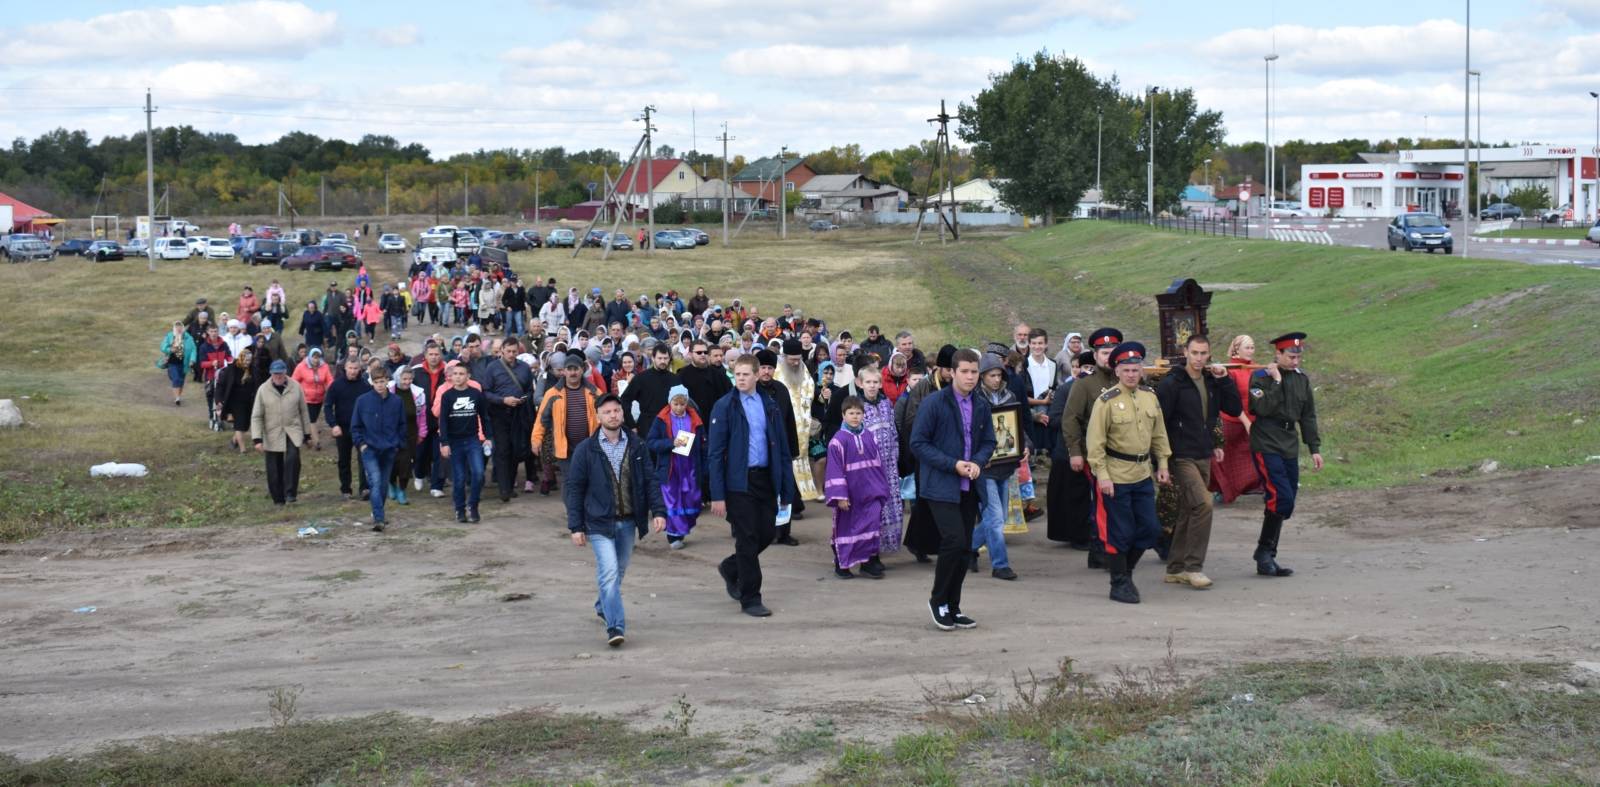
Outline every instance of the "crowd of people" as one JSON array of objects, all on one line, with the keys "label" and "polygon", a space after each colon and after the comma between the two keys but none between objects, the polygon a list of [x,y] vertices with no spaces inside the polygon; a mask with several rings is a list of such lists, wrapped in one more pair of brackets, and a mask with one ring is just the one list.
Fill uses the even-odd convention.
[{"label": "crowd of people", "polygon": [[[289,297],[275,279],[262,299],[245,286],[231,315],[202,298],[160,341],[161,361],[178,406],[188,382],[203,384],[213,429],[230,432],[233,447],[265,455],[268,493],[279,506],[296,503],[301,451],[334,442],[341,495],[368,500],[374,531],[386,529],[391,505],[410,505],[409,492],[450,499],[459,522],[477,522],[485,486],[504,504],[521,494],[562,492],[572,541],[595,552],[598,614],[614,647],[624,641],[625,621],[620,588],[636,540],[651,530],[664,531],[671,549],[685,549],[703,512],[729,521],[735,547],[717,569],[744,613],[764,618],[760,556],[770,544],[799,545],[791,525],[815,506],[827,510],[835,577],[883,579],[886,556],[903,551],[935,568],[928,614],[945,631],[977,625],[961,606],[961,585],[987,552],[992,577],[1014,582],[1005,539],[1047,516],[1049,538],[1088,553],[1088,567],[1110,572],[1111,600],[1139,603],[1131,575],[1145,551],[1155,548],[1167,562],[1164,581],[1203,590],[1213,502],[1262,492],[1266,508],[1255,561],[1260,575],[1289,576],[1276,557],[1283,521],[1291,516],[1298,479],[1297,443],[1303,440],[1322,466],[1311,388],[1299,366],[1304,334],[1279,336],[1273,363],[1257,366],[1250,336],[1234,337],[1225,363],[1213,363],[1207,336],[1186,337],[1184,363],[1152,375],[1143,347],[1112,328],[1066,335],[1053,355],[1048,332],[1019,324],[1008,342],[926,353],[909,330],[890,336],[870,324],[861,337],[787,305],[768,317],[736,297],[723,306],[700,287],[686,300],[673,290],[631,298],[622,290],[559,288],[554,278],[522,278],[497,266],[464,262],[448,267],[418,262],[403,281],[377,285],[364,267],[347,288],[334,281],[299,312],[294,338],[286,341]],[[418,353],[403,351],[398,337],[412,325],[461,330],[424,336]],[[1041,508],[1032,473],[1047,469],[1050,477]]]}]

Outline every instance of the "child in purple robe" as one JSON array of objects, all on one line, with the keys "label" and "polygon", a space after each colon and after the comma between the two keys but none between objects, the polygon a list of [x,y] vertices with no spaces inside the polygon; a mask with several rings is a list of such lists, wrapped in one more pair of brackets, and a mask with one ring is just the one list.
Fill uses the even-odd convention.
[{"label": "child in purple robe", "polygon": [[[668,392],[669,403],[656,415],[646,439],[646,446],[653,461],[656,481],[660,486],[667,513],[665,530],[670,548],[677,550],[685,547],[687,536],[695,525],[702,506],[702,498],[699,480],[704,472],[706,449],[704,424],[690,399],[686,386],[674,385]],[[687,444],[687,455],[679,452]]]},{"label": "child in purple robe", "polygon": [[832,543],[835,555],[835,575],[843,580],[853,578],[852,567],[860,566],[864,574],[875,579],[883,578],[884,569],[879,559],[883,506],[891,495],[875,439],[864,429],[864,404],[859,398],[852,396],[844,399],[840,409],[844,424],[828,444],[825,481],[823,489],[825,503],[834,509]]}]

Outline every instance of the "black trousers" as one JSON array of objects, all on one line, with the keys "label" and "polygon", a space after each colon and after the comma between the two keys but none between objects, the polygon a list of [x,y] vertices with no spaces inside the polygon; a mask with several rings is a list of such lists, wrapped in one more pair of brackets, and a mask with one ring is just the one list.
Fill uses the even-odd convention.
[{"label": "black trousers", "polygon": [[1073,471],[1066,460],[1052,464],[1047,491],[1047,536],[1050,540],[1080,544],[1090,543],[1094,537],[1094,490],[1087,470]]},{"label": "black trousers", "polygon": [[735,544],[735,552],[721,562],[719,569],[723,576],[735,579],[739,589],[741,606],[746,608],[761,602],[762,575],[758,556],[774,541],[776,534],[775,522],[778,504],[769,468],[750,468],[747,477],[747,492],[730,492],[726,499],[727,514]]},{"label": "black trousers", "polygon": [[929,508],[929,502],[918,496],[910,505],[910,514],[902,544],[914,554],[929,555],[938,554],[941,540]]},{"label": "black trousers", "polygon": [[281,452],[264,451],[268,490],[273,501],[280,504],[285,503],[288,498],[297,497],[300,472],[300,449],[286,439],[285,450]]},{"label": "black trousers", "polygon": [[515,490],[515,481],[519,462],[514,447],[513,429],[515,424],[514,411],[510,408],[493,404],[489,409],[492,430],[493,450],[492,456],[493,476],[502,499],[508,499]]},{"label": "black trousers", "polygon": [[962,586],[967,572],[973,533],[978,514],[979,502],[975,481],[972,489],[962,492],[959,503],[928,501],[928,506],[940,537],[940,545],[934,573],[934,582],[931,600],[935,605],[947,605],[952,613],[960,611]]},{"label": "black trousers", "polygon": [[[338,474],[341,494],[351,494],[352,466],[352,456],[354,452],[353,438],[347,426],[336,439]],[[360,483],[361,497],[367,497],[368,488],[365,473],[361,472]]]}]

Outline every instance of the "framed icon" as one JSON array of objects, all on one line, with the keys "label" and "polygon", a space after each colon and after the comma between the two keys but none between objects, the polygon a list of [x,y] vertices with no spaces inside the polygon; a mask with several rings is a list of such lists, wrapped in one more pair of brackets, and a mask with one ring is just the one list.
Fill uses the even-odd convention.
[{"label": "framed icon", "polygon": [[989,463],[990,468],[1020,464],[1024,447],[1024,430],[1026,426],[1023,416],[1024,410],[1020,403],[992,406],[991,414],[996,440],[996,446]]}]

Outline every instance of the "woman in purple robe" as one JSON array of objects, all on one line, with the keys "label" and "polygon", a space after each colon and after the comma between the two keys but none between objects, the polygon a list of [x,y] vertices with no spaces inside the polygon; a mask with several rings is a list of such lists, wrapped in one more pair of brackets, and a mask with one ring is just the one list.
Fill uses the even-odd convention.
[{"label": "woman in purple robe", "polygon": [[899,441],[894,420],[894,404],[882,390],[882,376],[876,363],[864,362],[856,370],[856,383],[864,409],[864,428],[874,439],[890,493],[882,508],[882,519],[879,554],[892,554],[900,551],[903,528],[903,511],[899,488]]},{"label": "woman in purple robe", "polygon": [[646,440],[646,446],[653,460],[655,479],[660,486],[667,513],[665,530],[671,549],[684,549],[687,536],[695,525],[703,503],[699,480],[704,471],[706,452],[704,425],[685,387],[677,384],[668,391],[669,404],[660,411],[652,424]]},{"label": "woman in purple robe", "polygon": [[844,423],[828,445],[825,481],[823,491],[825,503],[834,509],[832,543],[835,555],[835,574],[842,579],[854,578],[850,568],[860,566],[864,574],[875,579],[883,578],[884,570],[879,558],[883,506],[891,495],[875,439],[864,429],[864,405],[857,397],[847,397],[840,408]]}]

